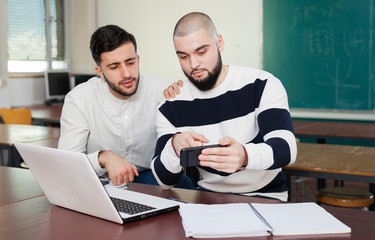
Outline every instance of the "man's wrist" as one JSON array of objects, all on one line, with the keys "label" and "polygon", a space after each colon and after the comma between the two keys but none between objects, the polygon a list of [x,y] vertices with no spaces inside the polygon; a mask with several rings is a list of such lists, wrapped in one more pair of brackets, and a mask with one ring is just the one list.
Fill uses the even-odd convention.
[{"label": "man's wrist", "polygon": [[242,166],[239,170],[239,171],[243,170],[247,167],[248,163],[248,157],[246,149],[242,144],[243,149],[245,153],[245,158],[243,162]]},{"label": "man's wrist", "polygon": [[105,168],[105,163],[103,158],[101,158],[102,154],[106,151],[104,150],[100,150],[98,153],[98,161],[99,165],[101,168]]},{"label": "man's wrist", "polygon": [[179,155],[176,150],[174,145],[173,141],[176,135],[182,133],[180,132],[176,132],[172,137],[171,141],[172,147],[176,155],[179,156]]}]

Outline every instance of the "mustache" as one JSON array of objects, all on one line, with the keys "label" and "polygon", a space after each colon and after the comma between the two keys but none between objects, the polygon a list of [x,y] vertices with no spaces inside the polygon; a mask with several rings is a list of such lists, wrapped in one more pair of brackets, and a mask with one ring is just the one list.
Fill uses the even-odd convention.
[{"label": "mustache", "polygon": [[126,78],[120,81],[120,84],[125,83],[123,82],[134,81],[137,79],[134,77],[128,77],[130,78]]},{"label": "mustache", "polygon": [[190,73],[191,76],[194,72],[199,71],[209,71],[207,69],[201,68],[195,68],[197,69],[193,69]]}]

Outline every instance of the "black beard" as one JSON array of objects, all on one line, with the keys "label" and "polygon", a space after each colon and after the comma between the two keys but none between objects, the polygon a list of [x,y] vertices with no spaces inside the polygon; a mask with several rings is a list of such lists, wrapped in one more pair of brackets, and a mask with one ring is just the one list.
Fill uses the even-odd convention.
[{"label": "black beard", "polygon": [[139,76],[137,79],[132,77],[127,79],[123,79],[122,81],[129,80],[135,80],[136,86],[133,92],[127,92],[123,91],[114,84],[109,81],[103,73],[104,78],[110,88],[114,91],[123,96],[128,97],[129,97],[135,94],[137,90],[139,82]]},{"label": "black beard", "polygon": [[206,78],[198,80],[194,79],[191,75],[188,74],[184,71],[185,76],[190,80],[190,82],[194,84],[199,90],[203,91],[207,91],[213,88],[217,81],[222,69],[222,62],[220,52],[218,55],[218,60],[212,72],[205,70],[208,72],[208,76]]}]

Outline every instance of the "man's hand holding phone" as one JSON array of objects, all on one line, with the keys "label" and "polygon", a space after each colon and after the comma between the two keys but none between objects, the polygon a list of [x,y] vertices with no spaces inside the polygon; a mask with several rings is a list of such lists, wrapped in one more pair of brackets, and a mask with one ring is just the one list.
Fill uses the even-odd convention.
[{"label": "man's hand holding phone", "polygon": [[233,173],[246,167],[248,162],[248,158],[247,153],[243,145],[238,142],[233,138],[229,137],[224,137],[218,142],[222,146],[226,146],[228,147],[214,148],[207,148],[203,149],[200,155],[199,154],[200,165],[203,166],[212,168],[216,170],[229,173]]},{"label": "man's hand holding phone", "polygon": [[[244,146],[231,137],[225,137],[220,140],[218,145],[209,145],[203,146],[203,143],[208,143],[208,140],[203,135],[192,132],[183,132],[175,135],[172,142],[175,150],[178,154],[180,158],[180,162],[181,166],[194,166],[199,165],[209,167],[223,172],[232,173],[242,169],[247,166],[248,157]],[[194,146],[196,148],[183,150],[181,149]],[[195,160],[190,160],[190,157]]]},{"label": "man's hand holding phone", "polygon": [[193,147],[198,147],[203,145],[203,143],[208,143],[209,140],[204,137],[203,135],[193,132],[184,132],[180,133],[176,133],[173,137],[172,141],[172,145],[177,155],[180,157],[180,152],[182,148]]},{"label": "man's hand holding phone", "polygon": [[196,147],[182,148],[180,152],[180,165],[183,167],[195,166],[200,165],[199,158],[198,158],[201,153],[202,150],[206,148],[222,147],[224,147],[218,144],[213,144],[215,145],[208,145]]}]

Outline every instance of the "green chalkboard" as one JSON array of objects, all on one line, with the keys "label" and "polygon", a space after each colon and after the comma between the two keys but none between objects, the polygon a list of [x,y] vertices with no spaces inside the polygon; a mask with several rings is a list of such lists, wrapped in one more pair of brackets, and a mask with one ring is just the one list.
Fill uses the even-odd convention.
[{"label": "green chalkboard", "polygon": [[338,109],[355,110],[374,110],[375,104],[375,0],[263,0],[263,68],[272,73],[282,81],[288,93],[289,99],[290,108]]}]

